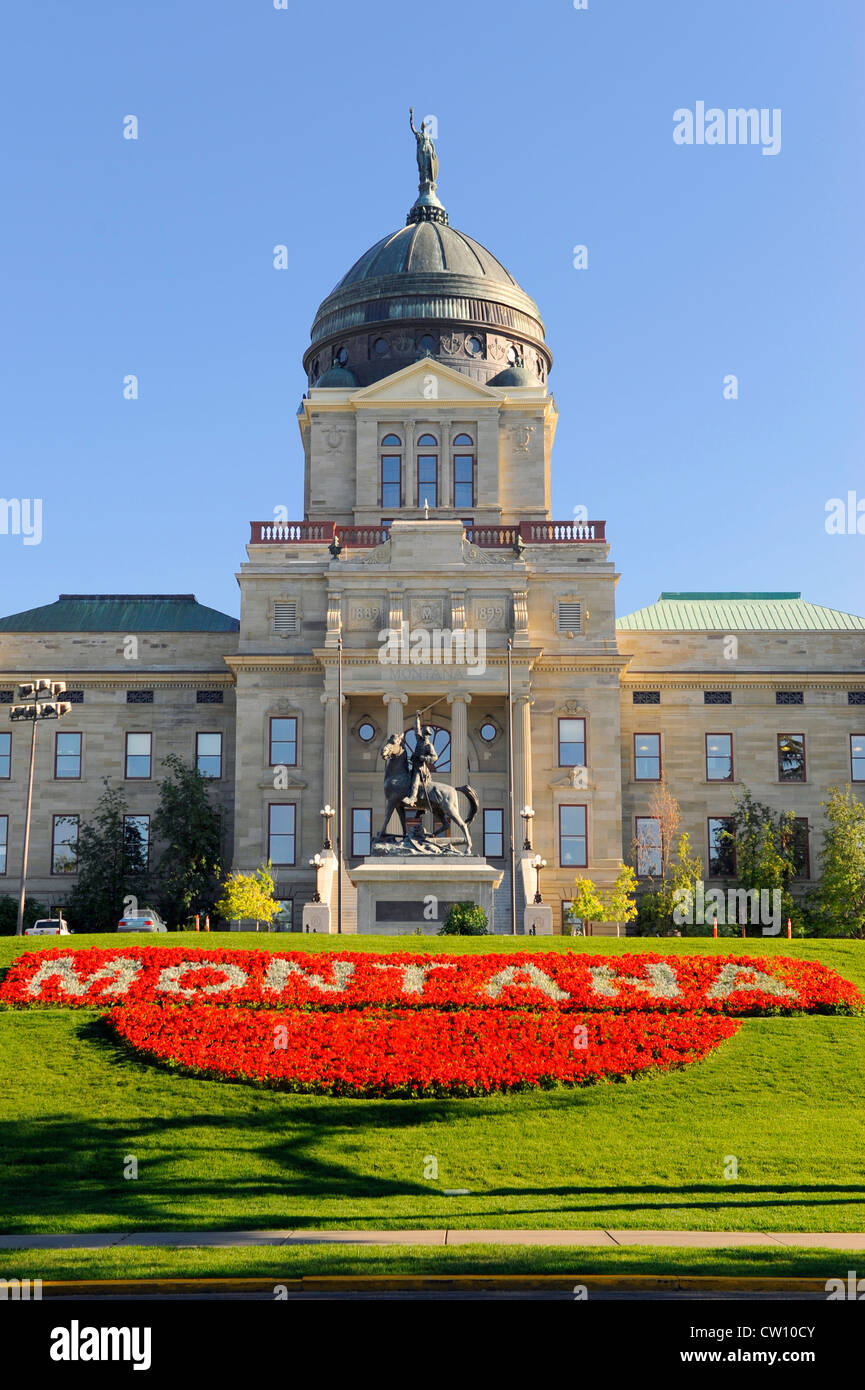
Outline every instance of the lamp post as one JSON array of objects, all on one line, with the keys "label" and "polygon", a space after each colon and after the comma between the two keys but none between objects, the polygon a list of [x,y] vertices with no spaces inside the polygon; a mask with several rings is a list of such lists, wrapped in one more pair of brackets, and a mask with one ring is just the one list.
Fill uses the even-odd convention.
[{"label": "lamp post", "polygon": [[540,870],[546,867],[547,861],[539,855],[536,855],[531,862],[536,874],[536,890],[534,898],[535,904],[542,904],[542,899],[540,888]]},{"label": "lamp post", "polygon": [[531,839],[531,821],[535,814],[534,810],[528,804],[522,808],[520,814],[524,821],[524,836],[523,849],[529,852],[532,848]]},{"label": "lamp post", "polygon": [[327,803],[321,810],[320,815],[325,819],[325,835],[323,848],[328,851],[332,850],[331,834],[330,830],[331,822],[336,814],[336,810]]},{"label": "lamp post", "polygon": [[42,719],[60,719],[71,711],[71,703],[58,701],[57,696],[66,692],[66,683],[40,679],[40,680],[18,685],[19,698],[26,703],[12,705],[10,709],[10,721],[30,720],[32,724],[28,786],[26,805],[23,852],[19,900],[16,928],[16,935],[23,935],[23,925],[26,894],[26,879],[28,867],[37,728]]},{"label": "lamp post", "polygon": [[337,640],[338,657],[337,744],[337,794],[336,827],[337,885],[337,933],[342,934],[342,876],[343,872],[342,857],[344,811],[343,806],[343,680],[343,645],[341,634]]},{"label": "lamp post", "polygon": [[324,862],[318,851],[309,861],[310,866],[314,868],[316,873],[315,888],[312,900],[317,903],[322,901],[319,890],[319,872]]}]

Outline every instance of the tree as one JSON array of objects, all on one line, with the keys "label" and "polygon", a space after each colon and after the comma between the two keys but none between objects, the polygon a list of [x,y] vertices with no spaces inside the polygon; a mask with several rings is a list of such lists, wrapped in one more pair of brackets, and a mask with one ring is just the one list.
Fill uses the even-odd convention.
[{"label": "tree", "polygon": [[130,896],[140,901],[147,891],[147,867],[145,849],[134,821],[128,819],[128,806],[123,788],[111,786],[105,777],[103,792],[97,802],[92,819],[80,826],[77,853],[77,880],[69,898],[69,917],[73,924],[88,931],[113,931],[126,910],[125,903]]},{"label": "tree", "polygon": [[[16,931],[18,910],[18,899],[8,894],[0,895],[0,936],[14,935]],[[37,919],[49,917],[49,910],[45,905],[27,896],[25,900],[24,919],[24,928],[31,926]]]},{"label": "tree", "polygon": [[579,876],[575,879],[577,891],[570,905],[572,915],[585,922],[628,923],[637,917],[635,895],[637,883],[635,870],[629,865],[623,863],[611,888],[605,889],[599,887],[590,879]]},{"label": "tree", "polygon": [[823,846],[820,852],[822,881],[812,900],[811,922],[817,934],[865,937],[865,807],[847,783],[843,791],[836,787],[828,788],[828,800],[821,803],[826,821]]},{"label": "tree", "polygon": [[216,911],[227,921],[249,920],[271,922],[281,908],[275,897],[275,882],[268,862],[252,873],[230,872],[223,883],[223,895],[215,904]]},{"label": "tree", "polygon": [[207,778],[194,765],[185,763],[175,755],[169,755],[161,765],[169,770],[161,782],[159,803],[153,819],[153,835],[161,844],[156,876],[158,884],[160,907],[167,921],[181,926],[192,912],[209,912],[213,907],[221,870],[221,820],[219,811],[211,803]]},{"label": "tree", "polygon": [[451,905],[444,922],[439,931],[438,935],[460,935],[475,936],[488,934],[487,918],[485,912],[479,905],[472,902],[459,902]]},{"label": "tree", "polygon": [[749,790],[745,787],[735,803],[732,831],[723,831],[722,839],[735,848],[737,886],[748,891],[769,892],[780,891],[782,918],[799,917],[800,913],[790,892],[790,884],[797,874],[797,837],[795,813],[790,810],[777,812],[767,805],[754,800]]}]

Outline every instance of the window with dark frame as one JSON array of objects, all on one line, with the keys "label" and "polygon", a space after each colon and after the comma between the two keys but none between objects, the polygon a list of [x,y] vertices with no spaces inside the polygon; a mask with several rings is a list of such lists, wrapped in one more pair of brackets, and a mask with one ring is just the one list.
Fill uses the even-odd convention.
[{"label": "window with dark frame", "polygon": [[851,781],[865,781],[865,734],[850,734],[850,743]]},{"label": "window with dark frame", "polygon": [[660,705],[660,691],[634,691],[632,698],[633,705]]},{"label": "window with dark frame", "polygon": [[6,780],[11,777],[11,732],[0,732],[0,779]]},{"label": "window with dark frame", "polygon": [[728,878],[735,876],[736,868],[735,842],[727,837],[733,833],[734,822],[732,817],[713,817],[708,819],[708,878]]},{"label": "window with dark frame", "polygon": [[63,731],[55,731],[55,752],[54,775],[55,779],[80,779],[81,775],[82,753],[82,734]]},{"label": "window with dark frame", "polygon": [[7,871],[8,828],[8,815],[2,814],[0,817],[0,875],[5,875]]},{"label": "window with dark frame", "polygon": [[848,705],[865,705],[865,690],[848,691]]},{"label": "window with dark frame", "polygon": [[152,689],[148,690],[144,689],[131,689],[126,691],[126,702],[129,704],[153,704],[154,698],[154,693]]},{"label": "window with dark frame", "polygon": [[806,781],[805,734],[777,734],[778,762],[778,780],[785,783]]},{"label": "window with dark frame", "polygon": [[805,817],[795,817],[793,824],[793,835],[792,856],[795,867],[795,878],[800,879],[810,879],[811,875],[810,864],[810,843],[809,820]]},{"label": "window with dark frame", "polygon": [[222,778],[222,732],[197,732],[196,737],[196,765],[199,772],[204,776],[215,779]]},{"label": "window with dark frame", "polygon": [[732,782],[734,779],[732,735],[728,733],[707,733],[705,737],[706,781]]},{"label": "window with dark frame", "polygon": [[634,737],[634,779],[641,781],[661,781],[661,762],[660,733],[636,733]]},{"label": "window with dark frame", "polygon": [[635,824],[636,871],[639,878],[660,878],[662,871],[662,835],[660,818],[647,816],[636,816]]},{"label": "window with dark frame", "polygon": [[473,440],[468,434],[461,433],[453,440],[453,462],[454,508],[475,507],[475,462]]},{"label": "window with dark frame", "polygon": [[559,859],[561,867],[587,867],[587,811],[585,805],[570,805],[559,806]]},{"label": "window with dark frame", "polygon": [[134,835],[138,842],[137,846],[145,869],[149,864],[150,832],[150,815],[125,815],[124,820],[124,839],[127,843],[127,854],[131,855],[131,847],[128,842],[129,837]]},{"label": "window with dark frame", "polygon": [[270,766],[286,765],[291,766],[297,765],[297,717],[271,717],[270,722],[269,745]]},{"label": "window with dark frame", "polygon": [[77,872],[77,859],[79,828],[79,816],[75,814],[53,815],[52,822],[52,850],[51,871],[52,875],[71,874]]},{"label": "window with dark frame", "polygon": [[385,436],[381,445],[381,486],[380,506],[390,508],[400,508],[402,504],[402,442],[399,436],[391,433]]},{"label": "window with dark frame", "polygon": [[268,857],[272,865],[294,866],[296,860],[296,807],[294,803],[271,803],[268,809]]},{"label": "window with dark frame", "polygon": [[364,857],[371,854],[372,832],[372,807],[352,808],[351,832],[352,838],[352,845],[351,852],[353,857]]},{"label": "window with dark frame", "polygon": [[125,751],[125,776],[126,780],[149,779],[151,775],[152,753],[152,734],[148,732],[131,732],[126,734]]},{"label": "window with dark frame", "polygon": [[[417,508],[423,507],[427,502],[431,508],[438,508],[438,441],[431,434],[424,434],[417,440]],[[437,451],[430,454],[429,449]]]},{"label": "window with dark frame", "polygon": [[570,766],[586,766],[586,718],[561,717],[558,721],[558,763],[559,767]]},{"label": "window with dark frame", "polygon": [[732,705],[732,691],[708,690],[703,691],[704,700],[704,704],[709,705]]},{"label": "window with dark frame", "polygon": [[484,809],[483,816],[483,831],[484,857],[489,858],[501,858],[504,854],[504,810],[499,808]]},{"label": "window with dark frame", "polygon": [[804,701],[804,695],[802,691],[775,691],[776,705],[803,705]]},{"label": "window with dark frame", "polygon": [[196,704],[223,704],[224,692],[220,689],[209,690],[207,689],[200,689],[196,691]]}]

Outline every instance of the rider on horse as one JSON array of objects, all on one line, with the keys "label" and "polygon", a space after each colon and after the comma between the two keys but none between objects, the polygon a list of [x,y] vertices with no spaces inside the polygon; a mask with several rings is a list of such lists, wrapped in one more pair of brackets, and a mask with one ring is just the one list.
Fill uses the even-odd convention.
[{"label": "rider on horse", "polygon": [[404,806],[412,808],[416,808],[421,786],[426,784],[431,777],[431,770],[437,760],[438,755],[433,743],[434,729],[428,725],[422,726],[419,711],[416,715],[416,743],[411,755],[410,763],[413,779],[409,794],[404,800]]}]

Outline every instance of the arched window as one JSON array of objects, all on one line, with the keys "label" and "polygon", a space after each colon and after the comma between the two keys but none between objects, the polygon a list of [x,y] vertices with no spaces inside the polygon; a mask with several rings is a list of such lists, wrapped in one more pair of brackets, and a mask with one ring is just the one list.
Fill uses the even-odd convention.
[{"label": "arched window", "polygon": [[399,436],[390,432],[383,438],[381,446],[381,506],[389,508],[399,508],[402,504],[402,442]]},{"label": "arched window", "polygon": [[[451,771],[451,739],[449,730],[434,725],[433,741],[438,757],[433,770],[433,777],[437,774]],[[405,743],[410,757],[414,750],[417,740],[414,728],[409,728],[405,735]]]},{"label": "arched window", "polygon": [[423,507],[428,503],[431,508],[438,507],[438,442],[432,434],[427,433],[420,436],[417,442],[417,507]]},{"label": "arched window", "polygon": [[468,433],[460,433],[454,439],[453,448],[454,507],[458,509],[472,508],[475,504],[475,460],[473,439]]}]

